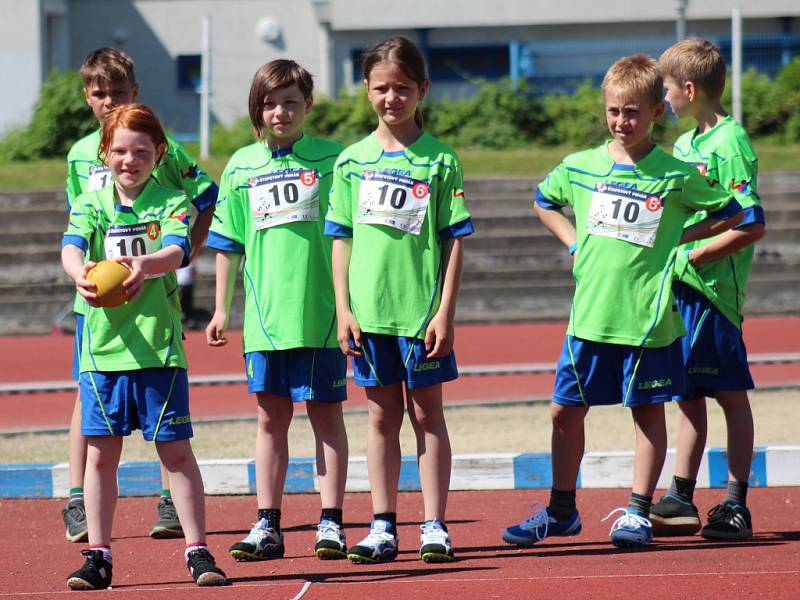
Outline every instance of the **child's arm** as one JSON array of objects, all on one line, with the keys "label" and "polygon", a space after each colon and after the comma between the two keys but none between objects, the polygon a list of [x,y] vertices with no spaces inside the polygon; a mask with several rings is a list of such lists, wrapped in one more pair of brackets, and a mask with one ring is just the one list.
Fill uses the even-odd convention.
[{"label": "child's arm", "polygon": [[740,210],[732,216],[726,219],[717,219],[710,216],[695,224],[684,229],[681,237],[680,244],[684,244],[690,242],[715,236],[728,230],[736,226],[744,219],[744,213]]},{"label": "child's arm", "polygon": [[137,296],[141,289],[146,275],[157,275],[176,270],[180,267],[185,257],[184,249],[178,245],[170,244],[154,253],[141,256],[126,256],[118,257],[116,261],[126,265],[131,269],[131,274],[123,283],[129,301]]},{"label": "child's arm", "polygon": [[428,325],[425,336],[425,346],[428,351],[427,358],[435,358],[448,355],[452,351],[454,340],[454,322],[456,302],[461,282],[463,266],[463,243],[460,237],[445,240],[445,244],[443,249],[444,275],[440,305],[438,310]]},{"label": "child's arm", "polygon": [[[337,340],[342,351],[345,355],[356,356],[361,356],[361,330],[358,322],[350,310],[349,301],[349,269],[352,247],[352,238],[335,237],[332,243],[332,271],[336,305],[337,325]],[[355,346],[351,347],[351,339]]]},{"label": "child's arm", "polygon": [[[549,208],[545,208],[536,203],[534,205],[535,211],[542,224],[558,239],[568,248],[573,248],[577,240],[577,236],[575,228],[571,221],[563,213],[560,209]],[[578,255],[573,250],[573,255]]]},{"label": "child's arm", "polygon": [[206,328],[207,343],[211,346],[218,347],[226,345],[228,341],[224,334],[228,324],[229,312],[232,301],[236,279],[242,255],[235,253],[217,252],[216,260],[215,309],[214,315]]},{"label": "child's arm", "polygon": [[213,202],[198,214],[192,227],[191,232],[192,247],[191,260],[194,260],[204,246],[208,236],[209,229],[212,223],[213,217],[217,203]]},{"label": "child's arm", "polygon": [[88,304],[96,307],[96,285],[86,280],[86,275],[90,269],[94,267],[96,263],[90,261],[84,263],[85,252],[76,246],[69,244],[63,246],[61,253],[62,266],[67,274],[75,283],[78,292]]},{"label": "child's arm", "polygon": [[765,227],[763,223],[751,223],[751,224],[727,231],[718,238],[705,245],[691,250],[688,255],[689,262],[696,267],[719,259],[734,253],[761,239],[765,233]]}]

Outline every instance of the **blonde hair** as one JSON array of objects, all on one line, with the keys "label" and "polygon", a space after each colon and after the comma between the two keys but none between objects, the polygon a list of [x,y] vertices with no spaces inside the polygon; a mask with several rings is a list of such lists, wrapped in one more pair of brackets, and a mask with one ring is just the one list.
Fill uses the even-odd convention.
[{"label": "blonde hair", "polygon": [[621,58],[612,65],[603,78],[602,89],[604,93],[611,92],[627,99],[645,100],[654,106],[663,101],[663,80],[655,60],[643,54],[638,54]]},{"label": "blonde hair", "polygon": [[671,46],[660,56],[658,64],[663,76],[672,80],[681,87],[689,80],[703,91],[709,99],[716,100],[722,97],[726,80],[726,67],[718,47],[710,41],[702,39],[686,39]]},{"label": "blonde hair", "polygon": [[88,54],[81,65],[80,72],[85,88],[97,83],[110,84],[123,84],[136,85],[134,63],[130,57],[122,51],[107,47],[101,47]]}]

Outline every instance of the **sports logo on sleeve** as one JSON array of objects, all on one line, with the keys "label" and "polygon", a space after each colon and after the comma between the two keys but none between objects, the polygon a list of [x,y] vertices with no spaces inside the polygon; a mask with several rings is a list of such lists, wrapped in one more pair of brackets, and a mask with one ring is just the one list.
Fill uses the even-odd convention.
[{"label": "sports logo on sleeve", "polygon": [[419,236],[428,206],[432,187],[427,182],[416,180],[408,176],[378,171],[366,170],[359,188],[359,208],[357,218],[357,223],[386,225]]},{"label": "sports logo on sleeve", "polygon": [[663,210],[663,199],[658,195],[598,182],[592,195],[587,224],[587,234],[615,238],[646,247],[653,247],[658,227]]},{"label": "sports logo on sleeve", "polygon": [[316,170],[296,168],[284,170],[248,179],[248,194],[251,213],[255,229],[258,230],[296,221],[317,221],[319,217],[319,177]]}]

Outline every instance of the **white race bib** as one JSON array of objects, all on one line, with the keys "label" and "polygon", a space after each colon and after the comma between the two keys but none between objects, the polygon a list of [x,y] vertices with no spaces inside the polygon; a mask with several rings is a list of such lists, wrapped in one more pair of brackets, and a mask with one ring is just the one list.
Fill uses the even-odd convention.
[{"label": "white race bib", "polygon": [[365,171],[359,189],[359,209],[357,217],[357,223],[386,225],[415,235],[419,235],[428,207],[432,187],[426,182],[416,180],[410,177],[378,171]]},{"label": "white race bib", "polygon": [[592,196],[587,223],[587,234],[616,238],[649,248],[653,246],[663,209],[663,199],[657,195],[603,183],[597,183]]},{"label": "white race bib", "polygon": [[86,191],[97,191],[102,189],[111,182],[111,171],[104,165],[95,165],[90,167],[89,172],[89,176]]},{"label": "white race bib", "polygon": [[[142,256],[152,254],[161,249],[161,230],[159,221],[130,225],[112,225],[106,233],[104,244],[106,259],[111,260],[124,256]],[[163,274],[146,275],[145,278],[149,279],[161,277]]]},{"label": "white race bib", "polygon": [[248,183],[248,194],[251,213],[255,229],[259,230],[290,222],[301,221],[317,221],[319,217],[319,178],[316,170],[298,169],[286,170],[251,178]]}]

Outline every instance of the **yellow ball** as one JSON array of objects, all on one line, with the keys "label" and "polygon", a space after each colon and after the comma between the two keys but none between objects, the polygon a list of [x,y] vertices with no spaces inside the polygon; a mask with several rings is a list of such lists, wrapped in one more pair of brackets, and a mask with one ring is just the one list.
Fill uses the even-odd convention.
[{"label": "yellow ball", "polygon": [[115,261],[104,260],[97,263],[87,274],[86,279],[96,285],[96,302],[99,306],[108,308],[120,306],[127,301],[127,296],[124,288],[122,284],[130,275],[130,271],[126,266]]}]

